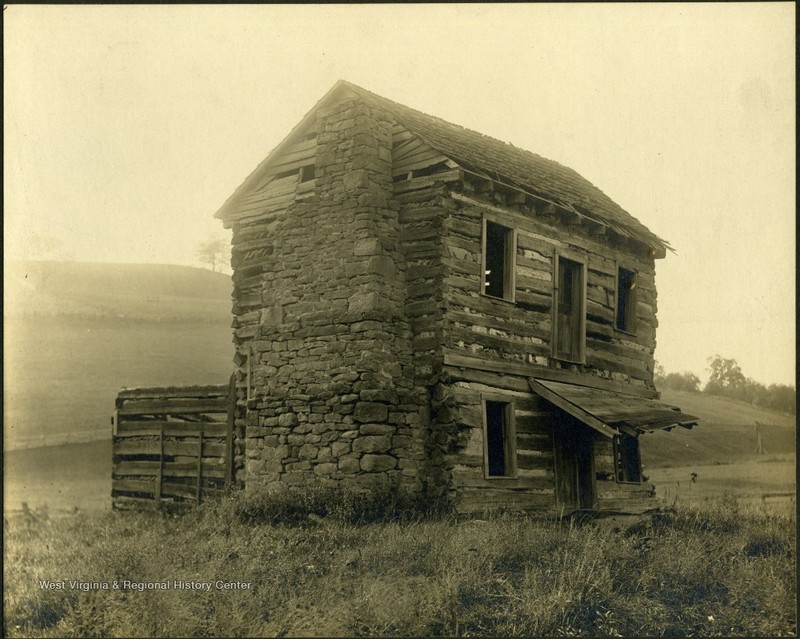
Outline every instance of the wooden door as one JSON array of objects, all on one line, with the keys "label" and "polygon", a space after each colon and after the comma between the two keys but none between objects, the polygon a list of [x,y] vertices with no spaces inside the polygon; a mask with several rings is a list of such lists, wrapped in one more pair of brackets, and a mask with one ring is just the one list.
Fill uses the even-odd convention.
[{"label": "wooden door", "polygon": [[593,432],[590,428],[560,412],[554,423],[554,445],[556,496],[558,507],[567,510],[594,508],[594,466],[591,452]]}]

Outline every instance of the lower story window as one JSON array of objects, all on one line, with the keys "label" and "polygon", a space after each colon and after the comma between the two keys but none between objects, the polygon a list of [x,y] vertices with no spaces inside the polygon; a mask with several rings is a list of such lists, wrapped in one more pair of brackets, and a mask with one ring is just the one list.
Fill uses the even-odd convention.
[{"label": "lower story window", "polygon": [[615,469],[616,481],[623,483],[641,483],[641,465],[639,443],[638,438],[624,433],[614,438],[614,449]]},{"label": "lower story window", "polygon": [[485,424],[486,442],[485,451],[486,473],[488,477],[515,477],[516,469],[515,458],[516,454],[513,413],[513,405],[508,402],[486,400],[485,405]]}]

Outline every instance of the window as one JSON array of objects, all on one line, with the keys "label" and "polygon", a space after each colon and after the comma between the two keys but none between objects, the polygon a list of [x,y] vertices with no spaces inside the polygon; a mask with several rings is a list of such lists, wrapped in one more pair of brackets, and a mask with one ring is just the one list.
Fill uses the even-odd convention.
[{"label": "window", "polygon": [[614,448],[615,474],[617,482],[624,483],[641,483],[641,464],[638,438],[624,433],[620,435],[614,437]]},{"label": "window", "polygon": [[616,327],[619,330],[631,333],[635,332],[636,324],[636,293],[637,283],[636,272],[620,267],[618,268],[617,288]]},{"label": "window", "polygon": [[585,324],[586,320],[585,305],[585,264],[557,255],[556,265],[555,290],[555,312],[553,348],[553,354],[555,358],[577,362],[583,362],[585,350]]},{"label": "window", "polygon": [[508,402],[488,400],[484,403],[485,435],[485,472],[487,477],[514,477],[516,473],[516,453],[513,404]]},{"label": "window", "polygon": [[300,170],[300,182],[302,183],[310,181],[315,178],[315,165],[311,165],[303,166]]},{"label": "window", "polygon": [[485,294],[492,297],[513,301],[514,297],[514,265],[516,248],[514,230],[510,228],[489,220],[484,220],[484,240],[482,289]]}]

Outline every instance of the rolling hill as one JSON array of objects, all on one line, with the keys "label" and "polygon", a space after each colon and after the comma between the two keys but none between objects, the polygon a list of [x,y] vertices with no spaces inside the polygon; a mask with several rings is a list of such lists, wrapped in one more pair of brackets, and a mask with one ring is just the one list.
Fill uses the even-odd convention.
[{"label": "rolling hill", "polygon": [[72,262],[30,261],[21,262],[10,261],[4,264],[4,316],[11,319],[28,317],[119,319],[159,322],[174,321],[224,322],[229,326],[231,305],[231,276],[198,268],[173,265],[92,263]]},{"label": "rolling hill", "polygon": [[756,458],[756,436],[754,428],[756,420],[761,423],[762,445],[766,456],[790,456],[795,454],[796,444],[796,416],[766,410],[743,402],[703,394],[682,391],[664,390],[660,399],[666,403],[679,406],[686,412],[701,418],[702,422],[690,430],[678,427],[668,432],[658,431],[641,437],[642,462],[649,467],[668,466],[683,466],[695,464],[724,464]]},{"label": "rolling hill", "polygon": [[118,389],[132,386],[226,383],[232,369],[230,276],[197,268],[163,265],[38,262],[10,262],[5,264],[4,291],[4,446],[9,449],[95,440],[110,437],[110,418]]}]

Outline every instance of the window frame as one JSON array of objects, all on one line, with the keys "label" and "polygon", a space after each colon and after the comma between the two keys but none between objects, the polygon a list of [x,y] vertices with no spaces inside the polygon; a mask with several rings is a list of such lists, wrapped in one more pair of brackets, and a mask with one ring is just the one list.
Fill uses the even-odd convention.
[{"label": "window frame", "polygon": [[309,182],[314,182],[316,178],[316,167],[315,163],[312,163],[301,166],[299,169],[298,178],[298,184],[305,184]]},{"label": "window frame", "polygon": [[[641,456],[641,451],[638,436],[634,436],[627,433],[621,432],[620,434],[613,437],[614,478],[617,484],[630,484],[639,485],[643,483]],[[635,451],[636,449],[636,467],[638,478],[637,480],[625,479],[621,478],[622,468],[628,465],[623,466],[621,463],[623,454],[624,449],[621,444],[623,437],[628,437],[632,439],[636,442]]]},{"label": "window frame", "polygon": [[[517,438],[515,418],[515,401],[507,396],[498,394],[482,394],[481,399],[483,437],[484,479],[492,480],[518,479],[517,456]],[[487,406],[489,402],[504,404],[503,415],[503,441],[505,468],[505,475],[490,475]]]},{"label": "window frame", "polygon": [[[517,238],[517,229],[500,220],[497,216],[483,214],[482,219],[480,279],[480,294],[491,299],[515,303],[515,297]],[[503,286],[505,294],[501,297],[491,295],[486,292],[487,236],[488,223],[495,224],[508,230],[504,256],[505,268]]]},{"label": "window frame", "polygon": [[[558,250],[553,253],[553,291],[551,320],[552,324],[552,334],[551,355],[553,359],[561,361],[582,364],[586,363],[587,286],[588,268],[586,259],[572,252]],[[566,355],[558,352],[558,325],[560,280],[561,270],[560,263],[561,259],[578,264],[581,268],[581,291],[580,295],[581,309],[579,320],[579,342],[576,354]]]},{"label": "window frame", "polygon": [[[637,295],[636,291],[639,285],[639,271],[629,267],[626,263],[616,262],[615,277],[615,294],[614,317],[614,329],[619,332],[626,334],[635,336],[637,333],[638,315],[637,310]],[[633,281],[635,284],[632,295],[632,306],[630,312],[632,316],[632,326],[628,326],[627,316],[626,312],[626,323],[625,328],[620,328],[619,323],[621,284],[621,276],[623,270],[633,275]]]}]

